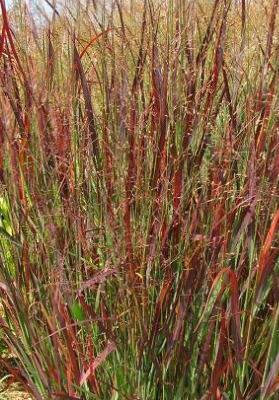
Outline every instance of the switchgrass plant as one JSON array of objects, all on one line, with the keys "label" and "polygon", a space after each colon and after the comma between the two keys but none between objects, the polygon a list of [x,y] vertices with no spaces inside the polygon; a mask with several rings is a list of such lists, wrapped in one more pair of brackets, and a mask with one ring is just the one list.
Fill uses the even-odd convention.
[{"label": "switchgrass plant", "polygon": [[75,2],[57,10],[55,3],[46,23],[37,23],[25,2],[19,2],[17,8],[8,12],[4,0],[0,0],[2,27],[0,45],[0,196],[1,219],[0,278],[0,353],[1,375],[7,391],[12,382],[17,382],[33,399],[267,399],[276,398],[279,384],[278,227],[279,120],[278,111],[278,0],[269,2],[217,0],[113,1]]}]

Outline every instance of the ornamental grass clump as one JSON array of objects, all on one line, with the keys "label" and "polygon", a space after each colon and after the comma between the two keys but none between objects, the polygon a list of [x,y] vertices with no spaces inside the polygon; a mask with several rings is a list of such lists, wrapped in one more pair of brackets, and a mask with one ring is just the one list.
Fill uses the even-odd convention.
[{"label": "ornamental grass clump", "polygon": [[4,396],[8,396],[14,383],[34,399],[256,399],[277,398],[279,385],[278,320],[279,249],[278,226],[279,123],[278,82],[279,75],[278,0],[269,3],[225,0],[111,1],[75,1],[59,8],[54,2],[49,13],[34,14],[22,0],[16,8],[7,10],[6,0],[0,0],[1,12],[0,69],[0,353],[0,378]]}]

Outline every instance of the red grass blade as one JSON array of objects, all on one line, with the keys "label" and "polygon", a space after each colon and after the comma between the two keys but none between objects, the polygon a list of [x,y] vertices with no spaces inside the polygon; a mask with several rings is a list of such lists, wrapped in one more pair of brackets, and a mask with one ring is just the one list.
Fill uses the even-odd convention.
[{"label": "red grass blade", "polygon": [[98,138],[96,128],[95,119],[93,111],[90,93],[88,85],[84,71],[79,54],[74,43],[74,68],[77,72],[80,78],[84,97],[87,116],[87,120],[88,126],[89,136],[91,140],[94,158],[94,161],[96,165],[97,171],[100,168],[99,161],[100,163]]},{"label": "red grass blade", "polygon": [[81,60],[84,55],[92,44],[98,40],[99,38],[113,29],[115,28],[109,28],[100,33],[96,36],[92,38],[84,48],[80,54],[79,56],[80,60]]},{"label": "red grass blade", "polygon": [[0,57],[1,59],[4,47],[5,38],[6,30],[6,26],[4,22],[2,29],[2,31],[0,39]]},{"label": "red grass blade", "polygon": [[241,331],[240,316],[238,290],[237,278],[235,272],[228,268],[224,268],[218,273],[213,282],[208,296],[206,304],[205,304],[203,313],[195,329],[195,333],[199,329],[205,314],[208,308],[209,303],[211,295],[213,291],[221,276],[226,273],[230,276],[231,295],[231,306],[232,310],[233,330],[232,334],[234,341],[235,351],[238,361],[242,360],[241,359],[242,342],[241,339]]},{"label": "red grass blade", "polygon": [[279,211],[278,209],[271,223],[270,228],[266,237],[259,261],[259,265],[257,277],[257,281],[260,282],[262,274],[263,274],[266,264],[268,257],[269,252],[271,247],[274,236],[276,232],[279,219]]},{"label": "red grass blade", "polygon": [[[265,382],[264,381],[264,386],[262,389],[261,395],[261,399],[267,399],[271,396],[274,389],[275,384],[278,384],[278,375],[275,379],[275,377],[278,373],[279,361],[279,351],[271,367]],[[268,393],[268,397],[267,395]]]},{"label": "red grass blade", "polygon": [[82,282],[79,287],[80,287],[79,292],[80,292],[91,287],[92,286],[98,283],[98,284],[104,282],[106,278],[107,277],[113,275],[117,270],[117,268],[113,268],[109,270],[108,270],[105,269],[101,272],[97,274],[85,282]]},{"label": "red grass blade", "polygon": [[117,349],[116,344],[114,343],[112,343],[108,345],[99,356],[97,356],[90,366],[86,372],[82,373],[81,377],[80,378],[80,385],[82,385],[86,382],[89,377],[95,370],[105,359],[111,352]]}]

